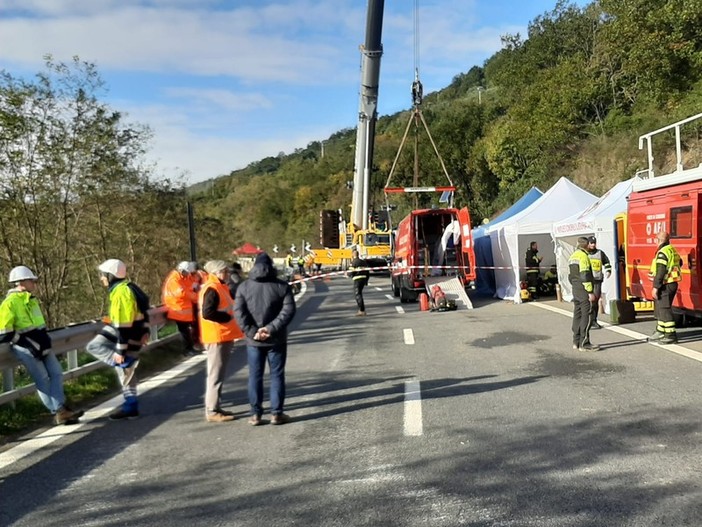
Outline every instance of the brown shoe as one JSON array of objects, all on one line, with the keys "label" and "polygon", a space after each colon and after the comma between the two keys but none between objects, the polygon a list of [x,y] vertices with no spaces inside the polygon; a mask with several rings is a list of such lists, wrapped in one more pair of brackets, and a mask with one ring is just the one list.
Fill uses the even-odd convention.
[{"label": "brown shoe", "polygon": [[291,419],[287,414],[283,413],[279,414],[277,414],[272,416],[271,420],[271,424],[274,425],[280,425],[288,423],[292,420]]},{"label": "brown shoe", "polygon": [[260,415],[251,415],[248,421],[248,424],[252,426],[258,426],[262,424],[262,420]]},{"label": "brown shoe", "polygon": [[75,424],[79,422],[79,418],[83,415],[83,411],[74,412],[69,409],[63,407],[57,411],[54,417],[54,421],[56,425],[64,425]]},{"label": "brown shoe", "polygon": [[206,414],[206,422],[215,422],[219,423],[232,421],[236,420],[234,415],[227,415],[221,412],[214,412]]}]

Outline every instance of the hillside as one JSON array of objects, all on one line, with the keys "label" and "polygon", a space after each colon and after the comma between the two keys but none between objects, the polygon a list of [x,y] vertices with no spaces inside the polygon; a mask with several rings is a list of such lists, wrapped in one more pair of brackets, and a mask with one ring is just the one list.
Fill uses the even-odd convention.
[{"label": "hillside", "polygon": [[[702,10],[696,0],[674,1],[652,0],[600,0],[581,8],[560,1],[554,10],[530,22],[527,36],[504,35],[502,49],[483,64],[457,74],[449,86],[425,97],[422,109],[447,168],[457,188],[457,205],[468,205],[476,223],[503,210],[534,184],[544,190],[563,175],[597,195],[646,166],[646,155],[638,150],[639,135],[702,111]],[[265,158],[227,176],[195,185],[188,190],[194,199],[204,257],[217,239],[216,249],[249,240],[270,251],[274,244],[282,248],[305,239],[318,246],[318,213],[325,208],[349,209],[351,194],[346,182],[353,180],[355,130],[347,128],[286,156]],[[375,209],[384,204],[383,189],[410,115],[409,111],[379,118],[371,183]],[[446,183],[427,137],[418,135],[421,185]],[[412,179],[414,138],[410,131],[412,145],[403,149],[392,185],[408,184]],[[698,130],[685,130],[689,153],[699,155]],[[667,163],[666,144],[660,143],[656,162]],[[393,201],[399,208],[397,216],[410,207],[408,202]]]}]

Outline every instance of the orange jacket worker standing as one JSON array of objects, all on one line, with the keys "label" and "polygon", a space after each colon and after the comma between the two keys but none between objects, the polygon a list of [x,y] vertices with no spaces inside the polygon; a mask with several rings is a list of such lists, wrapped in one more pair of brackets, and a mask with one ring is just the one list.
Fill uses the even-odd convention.
[{"label": "orange jacket worker standing", "polygon": [[205,267],[208,275],[200,290],[199,297],[199,318],[201,337],[202,342],[205,346],[207,354],[207,375],[205,399],[206,413],[206,421],[211,422],[224,422],[234,420],[234,415],[230,412],[224,411],[221,407],[221,393],[227,365],[235,340],[243,338],[243,333],[239,328],[234,318],[234,302],[230,294],[227,282],[229,278],[230,270],[226,262],[219,260],[206,262]]},{"label": "orange jacket worker standing", "polygon": [[176,322],[176,324],[185,344],[185,355],[192,355],[196,353],[195,346],[198,340],[197,317],[197,310],[199,279],[195,262],[182,261],[167,277],[162,288],[162,302],[168,309],[167,318]]}]

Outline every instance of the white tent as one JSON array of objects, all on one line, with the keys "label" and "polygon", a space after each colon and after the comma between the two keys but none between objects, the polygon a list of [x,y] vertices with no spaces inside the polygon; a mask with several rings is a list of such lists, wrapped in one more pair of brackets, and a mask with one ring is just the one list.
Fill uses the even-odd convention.
[{"label": "white tent", "polygon": [[562,176],[558,182],[527,208],[497,225],[489,227],[492,249],[495,266],[496,296],[505,299],[513,299],[515,303],[521,303],[519,291],[519,283],[526,275],[524,264],[524,256],[532,240],[538,243],[540,257],[542,255],[541,270],[545,271],[556,262],[552,236],[553,224],[569,216],[575,211],[582,210],[597,201],[597,197],[582,189]]},{"label": "white tent", "polygon": [[621,241],[617,240],[617,236],[614,218],[617,214],[625,212],[627,208],[627,198],[631,192],[634,178],[617,184],[591,206],[553,225],[553,232],[559,280],[563,297],[567,301],[572,300],[572,291],[568,278],[568,261],[577,246],[577,237],[594,235],[597,239],[597,247],[605,252],[611,263],[613,272],[611,278],[603,280],[602,293],[602,300],[606,313],[609,313],[609,300],[619,298],[618,289],[618,245]]}]

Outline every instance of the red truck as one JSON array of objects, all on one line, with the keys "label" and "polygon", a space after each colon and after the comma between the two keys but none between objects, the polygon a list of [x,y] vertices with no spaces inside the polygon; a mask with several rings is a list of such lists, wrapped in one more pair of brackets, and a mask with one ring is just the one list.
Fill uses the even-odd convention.
[{"label": "red truck", "polygon": [[392,290],[395,297],[399,297],[402,303],[416,301],[420,293],[425,291],[425,277],[436,276],[456,276],[464,286],[468,286],[476,277],[474,251],[471,230],[471,222],[468,209],[441,208],[414,210],[399,223],[396,231],[391,276]]}]

